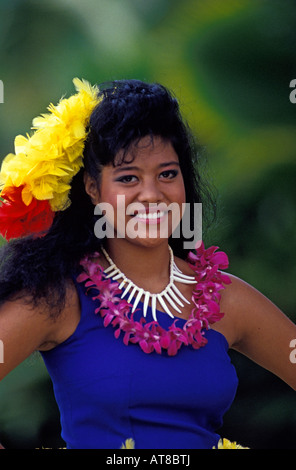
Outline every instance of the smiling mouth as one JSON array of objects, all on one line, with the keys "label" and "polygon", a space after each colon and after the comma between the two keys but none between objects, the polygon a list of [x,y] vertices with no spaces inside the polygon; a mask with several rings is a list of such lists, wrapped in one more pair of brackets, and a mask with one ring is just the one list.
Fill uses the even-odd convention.
[{"label": "smiling mouth", "polygon": [[158,212],[138,213],[134,215],[136,217],[145,220],[156,220],[156,219],[164,217],[165,213],[164,211],[158,211]]},{"label": "smiling mouth", "polygon": [[164,211],[161,210],[157,211],[136,212],[134,214],[130,214],[132,217],[138,219],[139,222],[152,223],[159,223],[167,215],[167,211]]}]

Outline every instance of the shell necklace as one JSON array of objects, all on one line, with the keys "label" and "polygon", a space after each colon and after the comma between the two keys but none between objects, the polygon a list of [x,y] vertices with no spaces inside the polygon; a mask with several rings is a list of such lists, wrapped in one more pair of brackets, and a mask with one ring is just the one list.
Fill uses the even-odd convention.
[{"label": "shell necklace", "polygon": [[[89,296],[94,302],[94,314],[100,314],[103,320],[103,326],[107,328],[110,324],[114,329],[114,336],[118,339],[122,333],[124,345],[138,344],[143,351],[148,354],[155,352],[161,355],[163,350],[170,356],[175,356],[183,345],[198,349],[208,343],[204,333],[211,325],[222,318],[224,314],[220,310],[219,304],[221,297],[220,291],[231,282],[230,278],[219,270],[228,268],[228,259],[226,254],[218,251],[216,245],[205,250],[203,242],[200,246],[196,247],[196,253],[190,252],[187,258],[188,264],[195,274],[196,284],[193,289],[192,294],[193,309],[188,319],[183,326],[179,327],[179,319],[175,318],[171,325],[167,328],[162,327],[157,321],[149,321],[142,317],[136,321],[130,310],[134,307],[124,299],[118,297],[123,294],[118,287],[118,283],[111,280],[111,276],[117,277],[121,273],[123,282],[125,277],[111,260],[108,280],[106,274],[100,264],[93,260],[93,256],[98,257],[101,253],[95,253],[91,256],[86,256],[81,261],[82,272],[77,276],[77,283],[84,283],[85,295]],[[177,267],[173,268],[173,258],[171,254],[170,272],[174,272],[176,279],[186,280]],[[139,296],[140,289],[132,283],[130,289],[136,287]],[[125,283],[129,284],[130,280],[126,279]],[[170,300],[175,299],[170,294]],[[175,292],[170,285],[170,290]]]},{"label": "shell necklace", "polygon": [[183,314],[179,307],[184,307],[182,301],[188,304],[191,304],[183,295],[175,284],[177,282],[188,284],[196,284],[197,282],[194,276],[189,276],[182,273],[175,263],[173,252],[169,245],[170,261],[170,271],[169,282],[165,288],[159,293],[151,293],[137,286],[132,280],[128,279],[116,265],[103,247],[101,249],[110,265],[104,271],[107,278],[110,278],[114,281],[121,281],[119,285],[119,289],[124,289],[121,295],[121,299],[124,299],[128,294],[127,302],[130,303],[132,298],[135,298],[132,309],[132,313],[134,312],[140,300],[143,298],[143,316],[146,317],[147,307],[151,301],[151,310],[154,321],[157,321],[156,310],[157,300],[163,309],[171,318],[175,318],[167,304],[180,314]]}]

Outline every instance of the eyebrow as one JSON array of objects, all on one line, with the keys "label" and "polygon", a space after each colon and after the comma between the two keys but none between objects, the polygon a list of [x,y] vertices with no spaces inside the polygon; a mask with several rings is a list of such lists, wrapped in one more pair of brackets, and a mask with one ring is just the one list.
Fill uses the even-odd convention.
[{"label": "eyebrow", "polygon": [[[135,166],[120,166],[114,170],[114,174],[115,174],[126,171],[141,171],[141,169],[139,167]],[[180,167],[180,166],[179,162],[175,161],[171,161],[169,162],[165,162],[158,165],[158,168],[162,168],[173,165]]]}]

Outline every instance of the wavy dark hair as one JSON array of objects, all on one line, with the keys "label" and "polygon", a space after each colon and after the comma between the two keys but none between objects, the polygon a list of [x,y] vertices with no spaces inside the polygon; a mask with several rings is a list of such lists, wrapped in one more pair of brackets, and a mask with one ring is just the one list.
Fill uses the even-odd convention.
[{"label": "wavy dark hair", "polygon": [[[192,203],[199,202],[203,204],[203,224],[208,215],[213,216],[214,202],[206,181],[201,177],[202,148],[196,143],[188,126],[181,117],[177,99],[161,84],[150,84],[136,80],[120,80],[100,86],[100,93],[103,99],[91,115],[88,136],[84,150],[84,167],[72,180],[70,195],[71,204],[66,210],[56,213],[52,226],[44,236],[38,238],[30,236],[13,240],[3,246],[0,253],[0,303],[20,297],[28,299],[33,305],[43,304],[52,316],[58,316],[64,305],[68,282],[79,267],[81,258],[99,249],[101,241],[97,239],[94,233],[95,218],[93,205],[84,189],[84,171],[99,182],[101,169],[108,164],[118,165],[126,160],[128,152],[132,145],[136,145],[141,138],[148,136],[158,136],[172,144],[179,158],[180,168],[185,182],[186,202]],[[172,238],[170,243],[176,255],[185,259],[187,252],[183,246],[184,239]],[[122,162],[115,158],[120,150],[122,157]]]}]

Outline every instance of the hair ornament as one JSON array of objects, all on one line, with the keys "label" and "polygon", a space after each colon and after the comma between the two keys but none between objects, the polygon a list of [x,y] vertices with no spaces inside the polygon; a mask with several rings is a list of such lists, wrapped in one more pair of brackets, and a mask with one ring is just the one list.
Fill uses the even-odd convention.
[{"label": "hair ornament", "polygon": [[99,90],[96,86],[92,86],[85,80],[74,78],[73,82],[77,93],[67,98],[62,98],[56,106],[50,104],[48,108],[49,113],[43,114],[33,120],[33,134],[25,136],[19,135],[15,138],[15,154],[8,154],[3,161],[0,174],[1,199],[0,216],[0,232],[6,239],[17,238],[25,235],[43,233],[50,228],[56,211],[65,210],[70,204],[69,195],[71,180],[83,166],[83,151],[88,132],[89,119],[92,112],[101,100],[98,95]]}]

